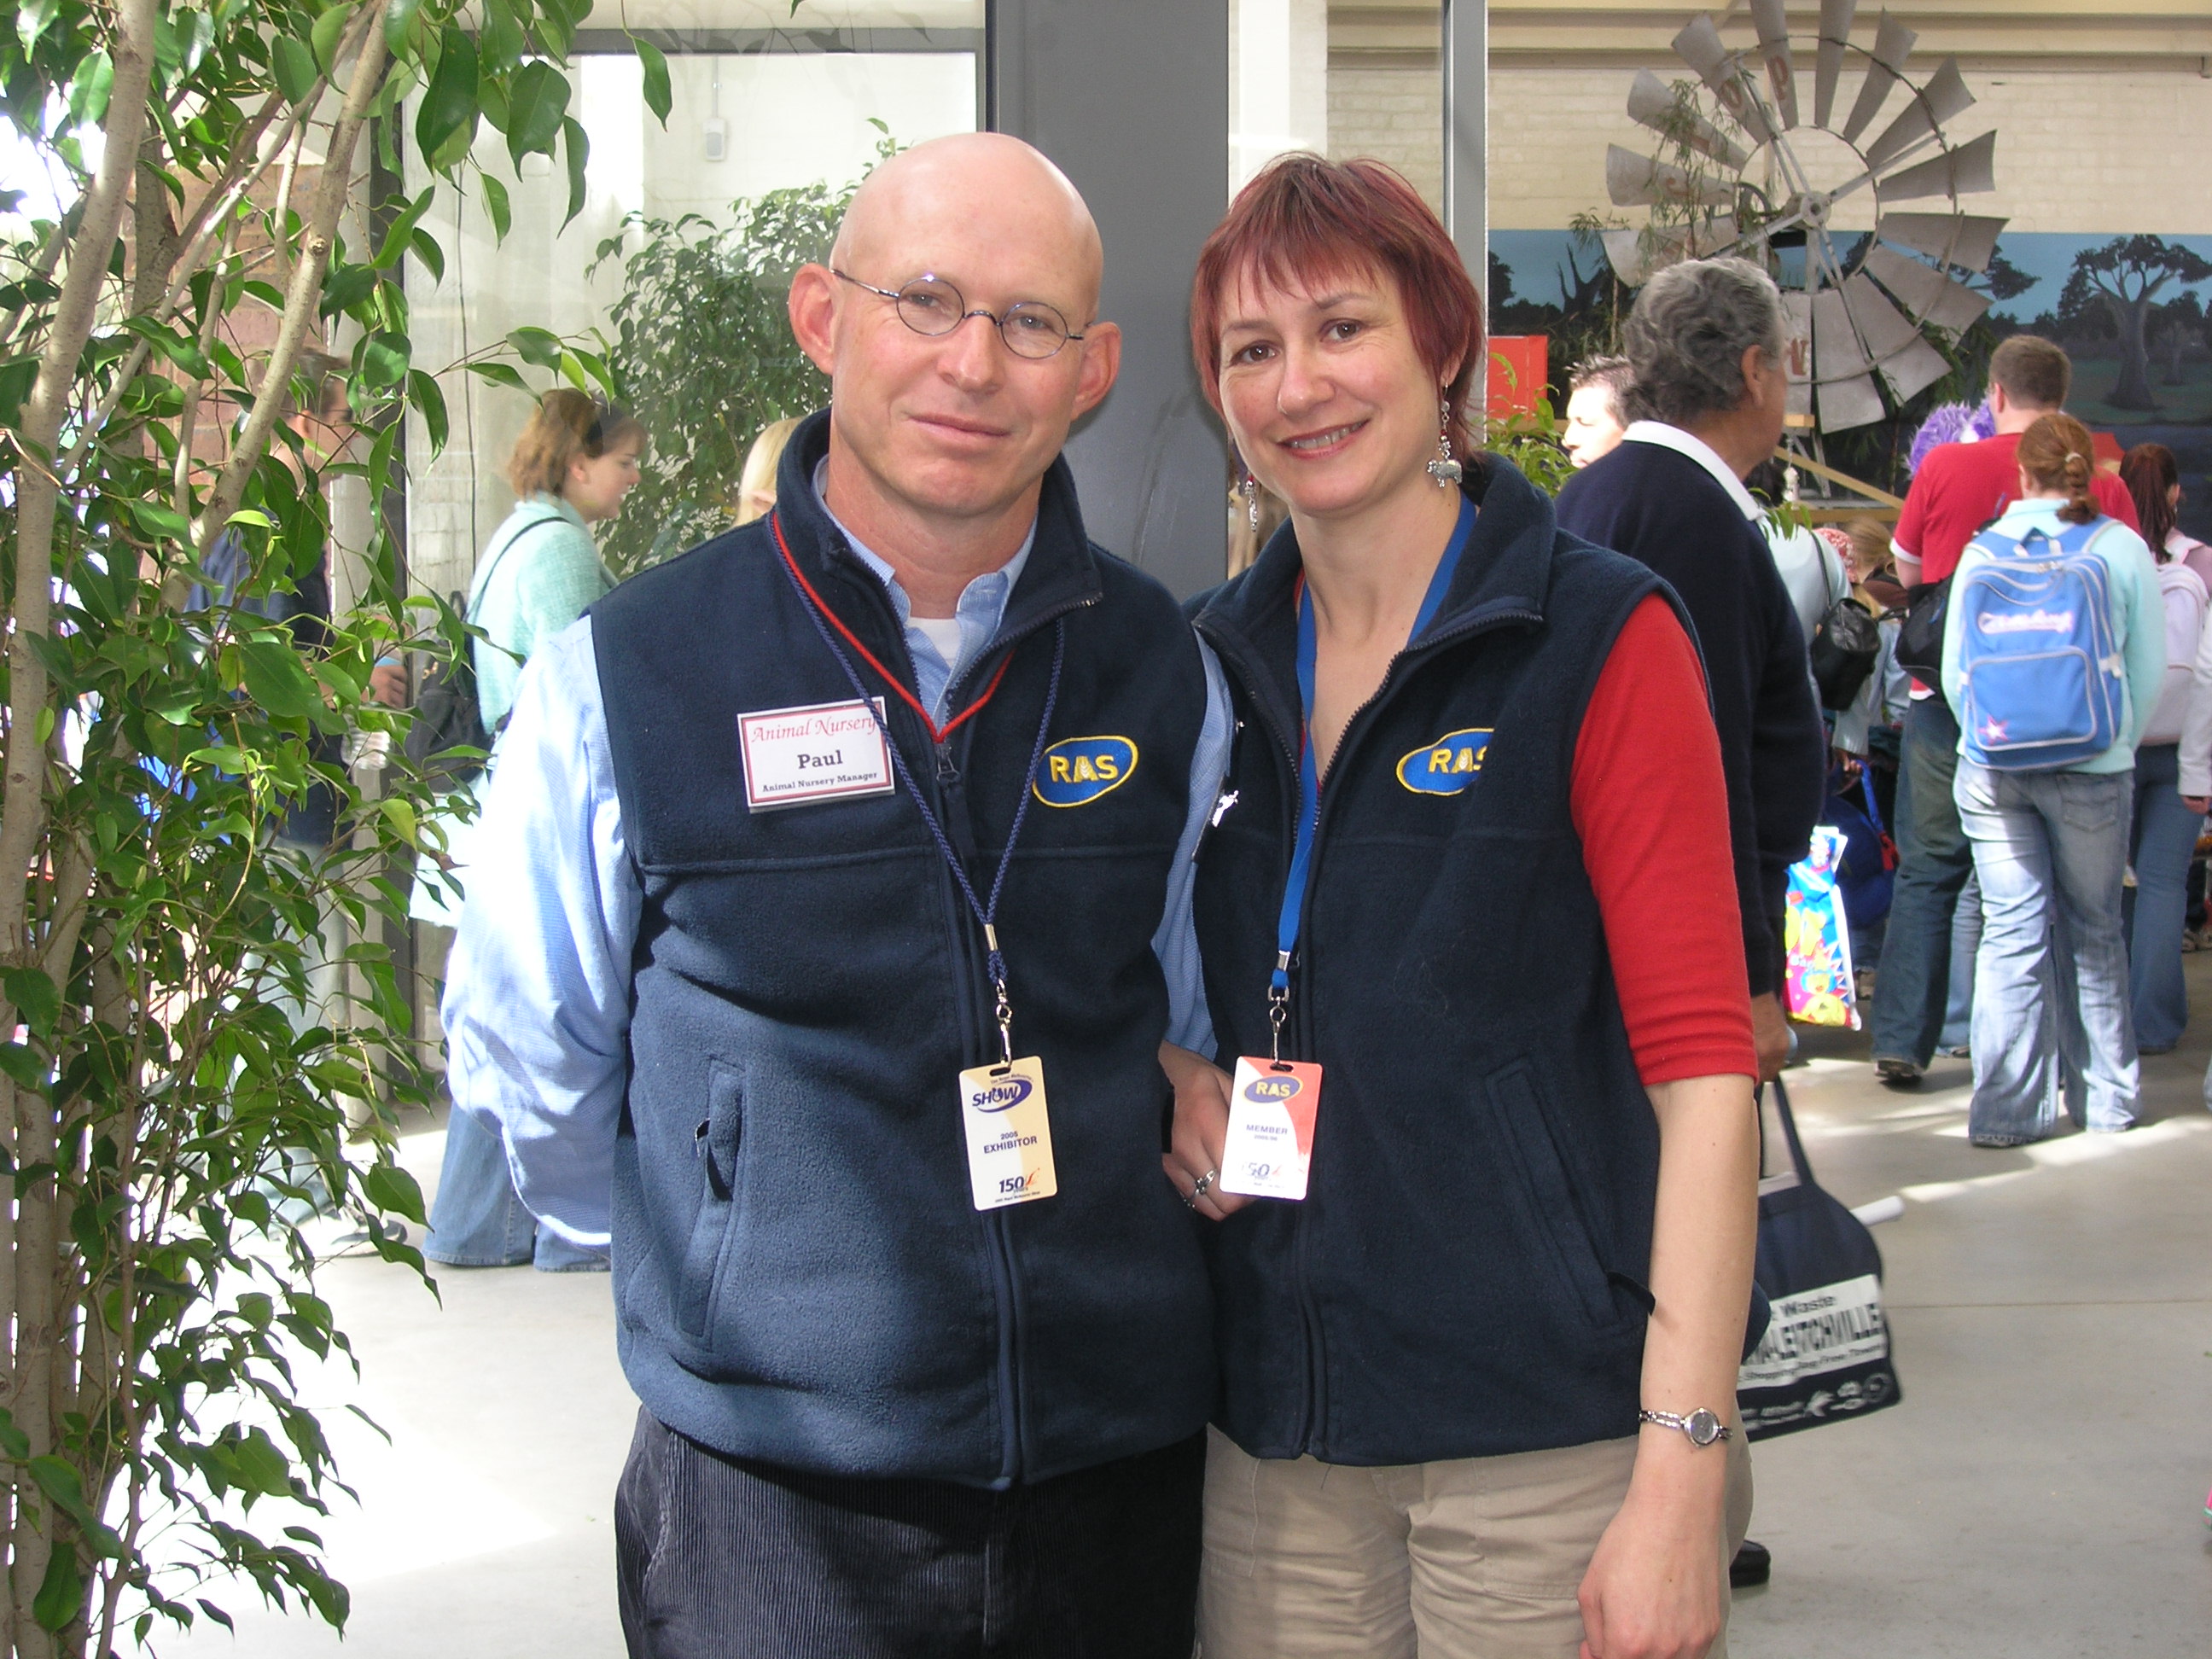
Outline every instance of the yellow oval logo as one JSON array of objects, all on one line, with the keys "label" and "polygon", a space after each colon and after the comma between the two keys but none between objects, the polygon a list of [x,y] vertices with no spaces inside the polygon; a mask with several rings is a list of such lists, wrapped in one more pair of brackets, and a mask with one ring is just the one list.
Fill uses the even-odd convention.
[{"label": "yellow oval logo", "polygon": [[1455,794],[1466,788],[1480,771],[1493,728],[1471,728],[1453,732],[1404,756],[1395,769],[1401,784],[1411,792],[1442,795]]},{"label": "yellow oval logo", "polygon": [[1134,771],[1139,757],[1136,744],[1119,735],[1064,738],[1048,747],[1041,757],[1032,787],[1036,799],[1048,806],[1064,808],[1087,805],[1121,785]]}]

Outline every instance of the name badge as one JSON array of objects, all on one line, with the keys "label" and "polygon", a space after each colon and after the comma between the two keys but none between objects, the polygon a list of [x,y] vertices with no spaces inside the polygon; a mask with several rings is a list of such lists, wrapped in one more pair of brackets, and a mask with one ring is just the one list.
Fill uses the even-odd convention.
[{"label": "name badge", "polygon": [[739,714],[738,722],[748,810],[755,813],[820,801],[891,793],[896,786],[888,746],[878,719],[882,700],[874,699],[875,708],[858,700]]},{"label": "name badge", "polygon": [[1238,1059],[1231,1091],[1231,1115],[1223,1154],[1219,1188],[1242,1195],[1303,1200],[1306,1194],[1322,1069],[1318,1064],[1274,1060],[1249,1056]]},{"label": "name badge", "polygon": [[1057,1189],[1041,1059],[1024,1056],[1006,1063],[969,1068],[959,1073],[962,1105],[974,1206],[980,1212],[1053,1196]]}]

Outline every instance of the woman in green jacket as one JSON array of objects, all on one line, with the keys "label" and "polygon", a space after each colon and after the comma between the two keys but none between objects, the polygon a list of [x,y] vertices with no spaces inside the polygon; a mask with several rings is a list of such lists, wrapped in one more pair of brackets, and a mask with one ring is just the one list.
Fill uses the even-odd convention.
[{"label": "woman in green jacket", "polygon": [[[471,587],[465,614],[486,635],[472,646],[481,719],[494,739],[491,758],[468,786],[480,811],[521,671],[538,647],[577,620],[616,580],[601,561],[589,526],[613,518],[637,481],[646,434],[631,415],[570,388],[547,392],[514,447],[507,472],[519,501],[487,544]],[[501,1146],[464,1115],[456,1113],[451,1123],[425,1255],[458,1267],[495,1267],[531,1262],[546,1271],[598,1271],[606,1267],[605,1256],[570,1245],[540,1227],[514,1192]],[[416,919],[450,927],[459,924],[457,884],[465,888],[471,823],[440,820],[447,847],[439,878],[417,879],[410,908]]]}]

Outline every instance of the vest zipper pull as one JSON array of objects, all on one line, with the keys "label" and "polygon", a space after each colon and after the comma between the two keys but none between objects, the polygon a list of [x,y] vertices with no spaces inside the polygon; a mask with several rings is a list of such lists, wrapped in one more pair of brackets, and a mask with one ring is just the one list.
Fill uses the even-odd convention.
[{"label": "vest zipper pull", "polygon": [[951,740],[947,738],[938,742],[935,746],[936,762],[936,775],[940,781],[950,782],[957,781],[960,775],[952,757]]}]

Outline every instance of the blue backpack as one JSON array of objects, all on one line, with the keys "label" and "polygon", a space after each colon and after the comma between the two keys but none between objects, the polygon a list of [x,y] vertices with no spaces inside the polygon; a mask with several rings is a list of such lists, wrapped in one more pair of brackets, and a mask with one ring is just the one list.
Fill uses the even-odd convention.
[{"label": "blue backpack", "polygon": [[1986,529],[1971,544],[1988,556],[1953,584],[1950,626],[1960,630],[1963,751],[1968,759],[1994,770],[2048,770],[2065,768],[2100,756],[2120,738],[2125,722],[2127,679],[2113,614],[2109,568],[2088,546],[2109,520],[2069,526],[2055,539],[2036,527],[2017,540]]}]

